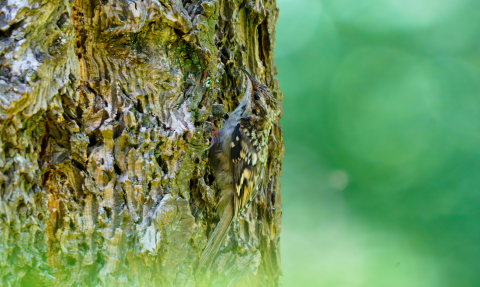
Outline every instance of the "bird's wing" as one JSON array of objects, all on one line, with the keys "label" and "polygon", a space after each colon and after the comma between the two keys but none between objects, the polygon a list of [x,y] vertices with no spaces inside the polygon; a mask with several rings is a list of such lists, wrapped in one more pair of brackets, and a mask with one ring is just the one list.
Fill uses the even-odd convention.
[{"label": "bird's wing", "polygon": [[239,212],[241,212],[257,193],[256,189],[258,185],[257,183],[260,174],[263,169],[261,166],[256,150],[250,141],[250,140],[245,134],[239,122],[232,133],[232,139],[230,148],[231,168],[233,175],[233,180],[235,191],[235,211],[234,218],[236,218]]}]

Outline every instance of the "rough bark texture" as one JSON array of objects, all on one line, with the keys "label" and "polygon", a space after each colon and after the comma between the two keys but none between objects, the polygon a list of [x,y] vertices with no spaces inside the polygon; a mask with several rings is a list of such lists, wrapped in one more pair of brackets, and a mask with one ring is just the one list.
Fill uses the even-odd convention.
[{"label": "rough bark texture", "polygon": [[267,176],[269,180],[236,228],[230,228],[226,241],[208,274],[199,278],[193,277],[197,261],[218,219],[216,212],[218,193],[205,151],[211,131],[205,121],[213,121],[220,127],[224,116],[235,108],[243,91],[245,80],[238,67],[245,67],[272,89],[277,99],[282,100],[274,74],[276,69],[273,57],[275,23],[278,16],[275,0],[36,0],[0,0],[0,286],[278,286],[280,271],[279,238],[281,223],[279,176],[284,151],[279,123],[275,125],[271,134]]}]

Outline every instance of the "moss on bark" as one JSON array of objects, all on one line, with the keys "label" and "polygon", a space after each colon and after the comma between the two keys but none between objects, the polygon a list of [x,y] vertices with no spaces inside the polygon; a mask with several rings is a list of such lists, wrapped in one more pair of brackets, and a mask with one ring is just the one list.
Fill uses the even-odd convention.
[{"label": "moss on bark", "polygon": [[209,130],[206,120],[213,121],[220,127],[224,116],[235,108],[243,92],[244,79],[238,67],[245,67],[271,88],[275,96],[281,101],[273,55],[275,24],[278,14],[275,1],[196,0],[148,0],[126,1],[100,0],[31,0],[15,1],[7,0],[0,4],[0,278],[2,286],[241,286],[278,286],[280,271],[279,239],[281,222],[279,177],[283,155],[283,146],[280,124],[276,124],[271,134],[267,176],[268,183],[242,218],[237,231],[232,228],[209,273],[200,279],[193,276],[197,261],[218,219],[215,211],[218,193],[207,159]]}]

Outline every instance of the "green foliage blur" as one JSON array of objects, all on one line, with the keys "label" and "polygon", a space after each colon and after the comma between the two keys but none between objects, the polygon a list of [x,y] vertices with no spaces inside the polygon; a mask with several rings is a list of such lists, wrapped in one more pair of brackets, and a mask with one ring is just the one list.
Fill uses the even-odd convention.
[{"label": "green foliage blur", "polygon": [[282,121],[286,151],[282,175],[282,202],[283,206],[282,249],[283,282],[284,286],[365,287],[480,287],[480,16],[480,1],[470,0],[277,0],[281,15],[277,23],[275,53],[281,90],[284,94],[284,117]]}]

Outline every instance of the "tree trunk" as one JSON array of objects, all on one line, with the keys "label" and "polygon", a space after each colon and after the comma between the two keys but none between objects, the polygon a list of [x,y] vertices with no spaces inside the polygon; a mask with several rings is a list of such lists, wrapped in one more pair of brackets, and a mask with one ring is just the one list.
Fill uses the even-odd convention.
[{"label": "tree trunk", "polygon": [[236,228],[231,227],[226,240],[207,274],[195,278],[194,273],[200,255],[219,218],[216,213],[218,193],[208,160],[208,140],[211,132],[207,120],[221,127],[223,118],[237,106],[244,91],[245,79],[238,67],[244,67],[272,89],[273,94],[281,101],[273,55],[275,24],[278,15],[275,0],[117,0],[0,0],[0,279],[3,286],[278,286],[280,271],[279,236],[281,227],[280,170],[284,151],[280,125],[275,125],[270,136],[268,169],[265,176],[268,180]]}]

